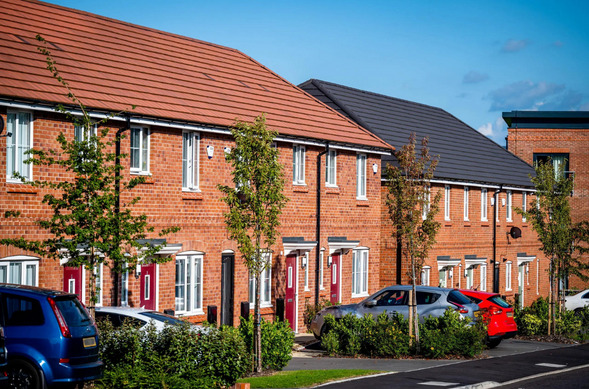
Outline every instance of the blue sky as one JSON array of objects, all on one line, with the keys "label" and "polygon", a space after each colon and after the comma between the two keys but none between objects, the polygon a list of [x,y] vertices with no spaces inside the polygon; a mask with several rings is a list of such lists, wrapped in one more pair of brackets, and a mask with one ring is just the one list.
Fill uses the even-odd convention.
[{"label": "blue sky", "polygon": [[500,115],[504,110],[589,110],[589,2],[582,0],[487,1],[305,0],[290,1],[278,0],[177,0],[162,1],[144,0],[52,0],[49,2],[106,16],[235,48],[245,53],[294,84],[316,78],[442,108],[500,144],[505,145],[506,127]]}]

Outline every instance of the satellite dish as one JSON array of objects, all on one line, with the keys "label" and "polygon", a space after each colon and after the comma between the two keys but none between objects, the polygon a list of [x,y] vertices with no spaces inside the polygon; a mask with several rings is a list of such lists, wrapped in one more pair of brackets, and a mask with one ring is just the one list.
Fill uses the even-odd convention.
[{"label": "satellite dish", "polygon": [[510,230],[509,235],[514,239],[520,238],[522,236],[521,229],[517,227],[512,227]]}]

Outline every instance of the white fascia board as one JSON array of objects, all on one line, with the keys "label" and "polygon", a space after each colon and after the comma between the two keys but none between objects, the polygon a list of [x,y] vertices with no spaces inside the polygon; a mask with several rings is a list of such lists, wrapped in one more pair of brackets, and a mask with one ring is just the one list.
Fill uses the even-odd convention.
[{"label": "white fascia board", "polygon": [[444,260],[437,259],[438,270],[445,268],[447,268],[447,269],[458,265],[462,262],[461,261],[460,259],[442,259]]},{"label": "white fascia board", "polygon": [[293,242],[295,243],[283,243],[284,254],[285,256],[299,253],[298,254],[302,255],[311,251],[317,246],[317,242],[311,242],[299,243]]},{"label": "white fascia board", "polygon": [[517,258],[517,262],[518,266],[520,266],[526,264],[535,260],[537,258],[534,256],[530,256],[522,257],[518,256]]},{"label": "white fascia board", "polygon": [[[536,192],[536,188],[529,188],[505,186],[501,186],[493,184],[484,184],[472,182],[461,181],[435,180],[433,179],[429,181],[432,184],[438,184],[458,186],[478,187],[483,188],[508,190],[533,193]],[[381,178],[381,182],[388,182],[387,178]]]},{"label": "white fascia board", "polygon": [[487,261],[487,258],[465,258],[465,264],[467,269],[479,265],[486,265]]}]

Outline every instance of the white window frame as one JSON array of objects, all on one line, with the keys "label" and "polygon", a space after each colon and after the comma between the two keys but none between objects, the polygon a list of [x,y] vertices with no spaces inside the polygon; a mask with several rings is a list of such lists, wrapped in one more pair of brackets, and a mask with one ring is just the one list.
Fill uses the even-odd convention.
[{"label": "white window frame", "polygon": [[440,268],[439,271],[438,279],[439,281],[438,283],[439,287],[446,288],[447,286],[447,281],[448,277],[447,270],[444,268]]},{"label": "white window frame", "polygon": [[470,191],[468,186],[465,186],[464,189],[464,210],[463,208],[464,221],[469,221],[469,193]]},{"label": "white window frame", "polygon": [[[4,268],[6,276],[6,280],[0,280],[0,282],[12,283],[16,283],[22,285],[39,286],[39,265],[40,261],[39,258],[30,256],[22,255],[18,255],[2,258],[0,260],[0,268]],[[19,263],[21,265],[20,270],[20,282],[15,282],[11,277],[11,265]],[[34,279],[32,283],[27,283],[27,267],[32,265],[34,269],[33,271]]]},{"label": "white window frame", "polygon": [[522,192],[522,209],[524,213],[523,215],[522,213],[522,222],[527,222],[527,219],[525,215],[525,212],[527,212],[527,192]]},{"label": "white window frame", "polygon": [[[88,130],[83,126],[78,125],[74,125],[74,139],[78,142],[82,142],[88,140],[88,138],[89,130]],[[97,126],[95,123],[93,126],[92,124],[93,134],[95,136],[97,136]]]},{"label": "white window frame", "polygon": [[[183,253],[176,256],[175,285],[175,309],[177,314],[203,314],[203,283],[204,279],[203,270],[204,255],[199,253]],[[184,296],[178,297],[178,287],[184,287]],[[179,279],[178,270],[180,265],[183,269],[183,278]],[[180,261],[184,263],[179,264]]]},{"label": "white window frame", "polygon": [[481,221],[488,221],[488,193],[487,188],[481,188]]},{"label": "white window frame", "polygon": [[[34,143],[33,134],[34,134],[33,127],[33,113],[28,111],[7,110],[7,116],[6,131],[13,134],[6,138],[6,178],[7,182],[16,183],[22,183],[21,179],[13,178],[14,172],[18,172],[30,182],[33,178],[33,165],[23,163],[30,157],[25,153],[32,148]],[[28,128],[24,130],[28,132],[28,145],[20,144],[22,135],[19,129],[20,125],[20,115],[25,114],[29,116]],[[10,125],[9,117],[14,114],[14,126]],[[12,165],[12,171],[9,170]]]},{"label": "white window frame", "polygon": [[506,198],[507,196],[506,203],[506,220],[507,222],[511,222],[513,221],[512,214],[512,192],[511,190],[507,190],[506,193]]},{"label": "white window frame", "polygon": [[465,279],[466,277],[466,289],[471,289],[473,288],[474,280],[474,270],[472,267],[468,267],[466,270]]},{"label": "white window frame", "polygon": [[200,177],[199,173],[200,167],[200,135],[198,132],[188,131],[183,131],[182,136],[182,191],[199,191],[199,181]]},{"label": "white window frame", "polygon": [[367,190],[366,186],[367,182],[366,175],[367,155],[362,153],[357,154],[356,162],[357,172],[356,171],[357,191],[356,196],[358,200],[367,200]]},{"label": "white window frame", "polygon": [[328,187],[337,187],[337,154],[336,150],[330,149],[326,155],[326,162],[325,185]]},{"label": "white window frame", "polygon": [[511,291],[512,289],[512,279],[511,281],[512,275],[512,263],[511,261],[507,261],[506,263],[505,278],[506,276],[505,283],[505,290],[507,291]]},{"label": "white window frame", "polygon": [[96,276],[95,283],[96,296],[97,300],[96,301],[96,306],[100,308],[103,304],[103,294],[104,296],[103,289],[103,265],[102,263],[94,267],[94,272]]},{"label": "white window frame", "polygon": [[450,221],[451,220],[450,213],[450,203],[451,189],[450,185],[445,185],[444,191],[445,195],[444,200],[444,216],[446,221]]},{"label": "white window frame", "polygon": [[369,248],[358,248],[353,250],[352,267],[352,297],[359,297],[368,296],[368,277],[369,255]]},{"label": "white window frame", "polygon": [[[129,155],[131,167],[130,170],[132,174],[150,174],[150,144],[151,132],[149,127],[131,127],[130,146],[130,155]],[[140,145],[134,147],[133,142],[133,135],[135,131],[139,131]],[[138,166],[133,166],[133,160],[132,155],[134,149],[137,149],[139,154],[138,161]],[[144,136],[146,141],[145,140],[146,145],[143,144]],[[142,166],[145,165],[145,168]]]},{"label": "white window frame", "polygon": [[[261,284],[260,307],[272,307],[272,257],[271,253],[265,253],[265,260],[267,261],[267,265],[262,271],[260,275]],[[249,278],[249,301],[251,305],[255,304],[255,289],[256,285],[255,280],[252,273],[250,273]]]},{"label": "white window frame", "polygon": [[319,264],[319,286],[320,290],[324,290],[324,258],[325,248],[321,248],[319,258],[320,263]]},{"label": "white window frame", "polygon": [[486,291],[487,289],[487,266],[486,264],[480,266],[480,281],[479,290],[482,291]]},{"label": "white window frame", "polygon": [[128,291],[129,293],[129,273],[127,269],[127,265],[123,263],[123,268],[125,269],[121,274],[121,306],[129,306]]},{"label": "white window frame", "polygon": [[303,255],[306,264],[304,268],[304,289],[305,291],[309,291],[309,269],[310,265],[309,260],[309,254],[308,252]]},{"label": "white window frame", "polygon": [[304,145],[295,144],[293,147],[293,185],[306,185],[305,180],[305,169],[306,149]]},{"label": "white window frame", "polygon": [[428,184],[425,187],[425,200],[423,204],[422,211],[422,220],[426,220],[429,212],[430,211],[431,197],[431,188]]},{"label": "white window frame", "polygon": [[421,285],[425,286],[429,286],[430,285],[430,281],[431,267],[429,266],[425,266],[422,268],[421,275]]}]

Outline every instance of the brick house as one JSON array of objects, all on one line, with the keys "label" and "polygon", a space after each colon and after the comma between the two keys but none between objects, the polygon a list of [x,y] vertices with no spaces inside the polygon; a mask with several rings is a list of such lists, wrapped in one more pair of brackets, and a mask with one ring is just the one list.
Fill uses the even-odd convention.
[{"label": "brick house", "polygon": [[[570,200],[572,222],[578,222],[589,219],[589,111],[512,111],[503,113],[503,118],[508,126],[507,146],[509,151],[531,164],[539,160],[545,161],[550,157],[553,163],[565,164],[564,171],[568,174],[574,175],[574,190]],[[576,278],[565,281],[565,288],[586,289],[588,284]],[[585,255],[587,261],[589,261],[589,256]]]},{"label": "brick house", "polygon": [[[312,79],[298,86],[313,96],[380,137],[396,148],[408,143],[410,133],[415,132],[419,141],[427,135],[431,155],[439,155],[439,163],[431,183],[432,195],[438,191],[443,191],[438,219],[442,226],[422,272],[421,284],[493,291],[498,292],[513,301],[518,294],[521,302],[528,305],[538,297],[548,295],[547,262],[539,248],[537,237],[529,224],[513,210],[517,207],[525,208],[534,192],[529,176],[533,171],[532,167],[444,110],[438,108],[323,81]],[[400,261],[396,242],[393,238],[391,222],[384,202],[386,188],[383,177],[383,202],[381,218],[381,286],[409,282],[407,263]],[[382,164],[395,163],[393,156],[384,156]]]},{"label": "brick house", "polygon": [[[62,179],[66,172],[44,170],[22,163],[27,148],[58,149],[56,138],[60,131],[73,140],[76,130],[66,116],[54,111],[56,104],[63,104],[75,114],[77,108],[66,98],[66,91],[46,70],[45,58],[37,50],[36,33],[44,36],[61,73],[94,118],[114,113],[108,124],[112,138],[118,130],[127,135],[119,147],[133,158],[124,158],[125,178],[143,174],[147,181],[122,198],[123,204],[136,194],[142,198],[133,210],[145,213],[156,231],[169,226],[182,227],[179,233],[166,237],[164,248],[158,255],[171,256],[171,261],[157,265],[146,259],[141,265],[116,278],[105,265],[99,269],[101,288],[99,305],[129,305],[171,311],[196,323],[206,320],[208,306],[218,306],[217,321],[226,324],[237,324],[242,302],[251,301],[253,285],[234,242],[229,239],[222,214],[226,209],[216,185],[231,183],[230,165],[225,161],[224,150],[235,146],[228,128],[237,120],[250,121],[265,112],[269,127],[279,132],[276,142],[287,180],[285,191],[289,201],[281,217],[280,238],[270,256],[271,266],[263,273],[262,313],[270,317],[275,314],[277,298],[285,299],[285,314],[295,331],[302,327],[304,306],[321,298],[339,302],[357,301],[380,287],[380,156],[390,154],[392,148],[376,136],[316,100],[248,56],[237,50],[68,8],[36,1],[6,0],[0,18],[0,116],[6,128],[0,140],[0,170],[7,175],[0,182],[1,211],[18,210],[24,214],[19,219],[0,219],[0,237],[48,238],[33,222],[48,216],[50,210],[41,203],[44,193],[11,178],[14,170],[32,179]],[[0,282],[21,283],[76,292],[87,301],[87,272],[4,245],[0,249]]]}]

